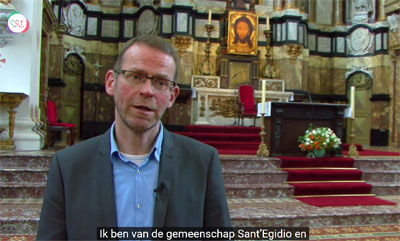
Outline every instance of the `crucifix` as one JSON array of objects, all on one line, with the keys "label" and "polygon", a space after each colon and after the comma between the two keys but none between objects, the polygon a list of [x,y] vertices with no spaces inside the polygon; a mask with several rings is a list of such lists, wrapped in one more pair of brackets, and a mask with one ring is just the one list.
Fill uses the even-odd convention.
[{"label": "crucifix", "polygon": [[97,84],[98,84],[99,71],[102,67],[99,62],[99,60],[98,58],[96,64],[93,65],[96,70],[95,73],[95,82],[94,89],[95,93],[94,100],[94,108],[93,119],[93,123],[92,127],[91,136],[95,136],[96,134],[96,129],[97,125],[96,124],[97,106],[99,100],[98,91],[102,91],[101,90]]},{"label": "crucifix", "polygon": [[99,75],[99,71],[102,67],[103,66],[99,64],[99,60],[98,59],[95,65],[94,63],[95,70],[96,68],[95,75],[95,82],[97,83]]}]

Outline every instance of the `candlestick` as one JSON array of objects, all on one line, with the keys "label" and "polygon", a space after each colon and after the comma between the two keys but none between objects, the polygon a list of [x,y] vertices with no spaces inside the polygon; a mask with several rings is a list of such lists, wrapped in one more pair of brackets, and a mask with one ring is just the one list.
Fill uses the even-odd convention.
[{"label": "candlestick", "polygon": [[211,25],[212,15],[212,11],[213,10],[209,9],[208,20],[208,24]]},{"label": "candlestick", "polygon": [[265,114],[265,106],[266,90],[266,79],[262,79],[262,109],[261,113]]},{"label": "candlestick", "polygon": [[351,118],[354,119],[355,117],[355,87],[353,86],[351,86],[350,91],[350,98],[351,114]]}]

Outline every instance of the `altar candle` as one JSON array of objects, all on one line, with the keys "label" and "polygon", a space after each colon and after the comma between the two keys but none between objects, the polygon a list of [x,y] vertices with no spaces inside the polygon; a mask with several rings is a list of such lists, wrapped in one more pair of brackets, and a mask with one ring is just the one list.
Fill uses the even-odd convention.
[{"label": "altar candle", "polygon": [[266,28],[267,26],[266,30],[270,30],[270,19],[268,15],[267,17],[267,19]]},{"label": "altar candle", "polygon": [[355,115],[355,87],[353,86],[351,86],[350,93],[350,100],[351,114],[351,118],[354,119]]},{"label": "altar candle", "polygon": [[208,19],[208,24],[211,25],[212,14],[212,10],[210,9],[209,8]]},{"label": "altar candle", "polygon": [[266,79],[262,79],[262,109],[261,113],[264,114],[265,114],[265,107],[266,91]]}]

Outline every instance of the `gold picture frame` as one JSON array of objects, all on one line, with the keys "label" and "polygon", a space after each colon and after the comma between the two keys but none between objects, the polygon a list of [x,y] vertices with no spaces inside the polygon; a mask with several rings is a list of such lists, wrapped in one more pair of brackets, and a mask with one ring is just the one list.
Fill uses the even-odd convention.
[{"label": "gold picture frame", "polygon": [[257,55],[258,49],[258,15],[254,13],[237,11],[230,11],[228,18],[229,25],[228,30],[228,53],[230,54],[253,55]]}]

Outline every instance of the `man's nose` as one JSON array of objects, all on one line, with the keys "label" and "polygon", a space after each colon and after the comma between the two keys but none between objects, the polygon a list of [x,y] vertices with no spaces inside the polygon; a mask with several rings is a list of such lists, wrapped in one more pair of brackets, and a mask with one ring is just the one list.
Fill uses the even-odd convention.
[{"label": "man's nose", "polygon": [[141,93],[145,95],[151,95],[151,97],[154,93],[153,85],[152,83],[152,79],[148,78],[146,78],[146,80],[143,84],[141,89]]}]

